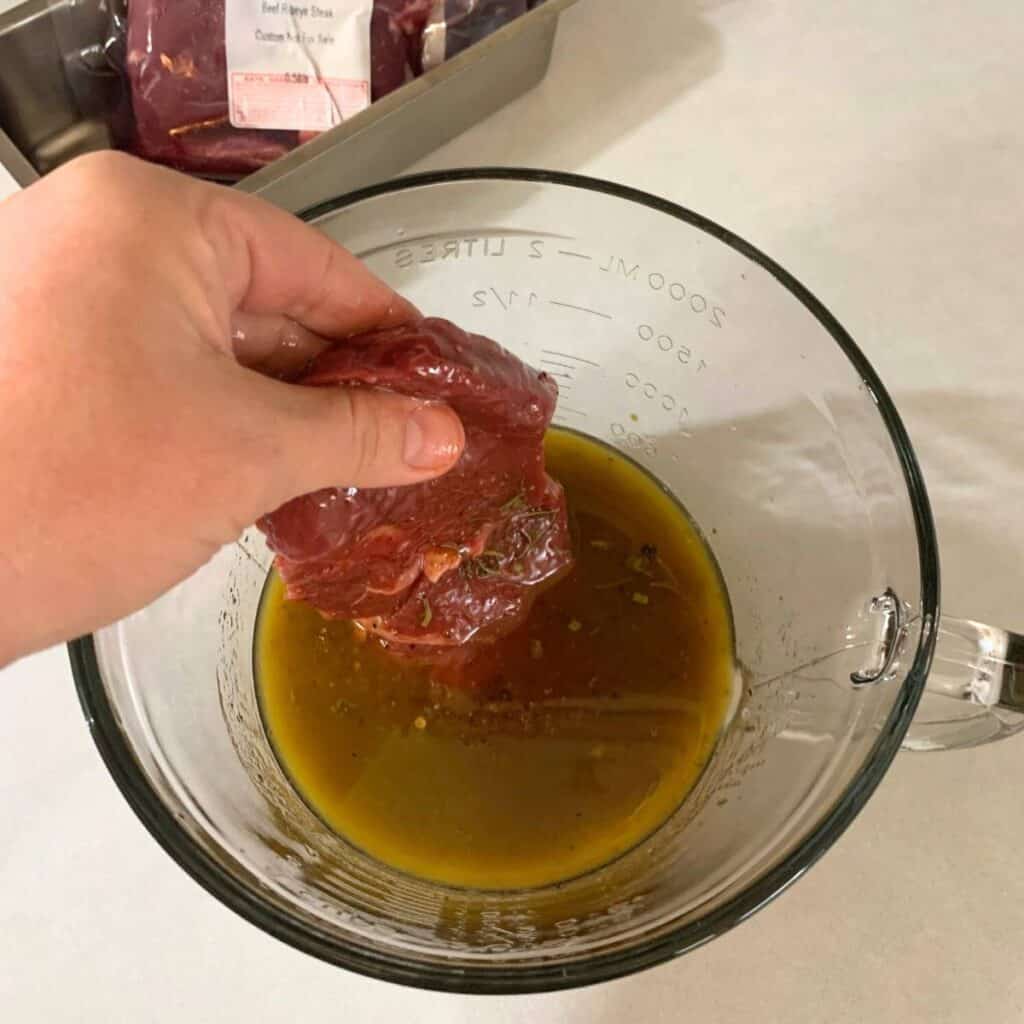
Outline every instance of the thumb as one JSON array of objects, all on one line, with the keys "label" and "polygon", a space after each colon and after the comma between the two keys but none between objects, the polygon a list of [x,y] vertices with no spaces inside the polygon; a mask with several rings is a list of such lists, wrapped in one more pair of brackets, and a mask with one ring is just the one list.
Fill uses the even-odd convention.
[{"label": "thumb", "polygon": [[300,494],[330,486],[375,487],[410,485],[445,474],[456,463],[466,443],[460,418],[447,406],[370,388],[306,387],[275,381],[245,370],[251,386],[264,390],[263,401],[249,399],[249,408],[272,413],[267,463],[264,474],[261,515]]}]

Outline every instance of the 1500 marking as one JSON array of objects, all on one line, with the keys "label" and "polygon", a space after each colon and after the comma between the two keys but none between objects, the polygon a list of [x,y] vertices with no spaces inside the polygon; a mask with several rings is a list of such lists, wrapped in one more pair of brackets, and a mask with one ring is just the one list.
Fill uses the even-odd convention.
[{"label": "1500 marking", "polygon": [[[640,324],[637,329],[637,334],[641,341],[648,343],[653,341],[662,352],[669,353],[675,352],[676,359],[683,365],[689,365],[693,360],[693,354],[691,349],[681,342],[677,342],[669,335],[657,332],[653,327],[647,324]],[[700,372],[707,367],[707,363],[701,358],[695,362],[696,372]]]}]

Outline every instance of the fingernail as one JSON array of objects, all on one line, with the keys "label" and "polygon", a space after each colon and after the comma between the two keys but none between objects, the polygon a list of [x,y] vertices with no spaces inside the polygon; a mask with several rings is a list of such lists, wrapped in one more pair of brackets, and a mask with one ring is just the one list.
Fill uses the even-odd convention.
[{"label": "fingernail", "polygon": [[405,430],[404,459],[407,465],[417,470],[434,470],[446,468],[453,464],[460,454],[464,440],[462,426],[457,416],[447,406],[426,404],[419,408],[408,418]]}]

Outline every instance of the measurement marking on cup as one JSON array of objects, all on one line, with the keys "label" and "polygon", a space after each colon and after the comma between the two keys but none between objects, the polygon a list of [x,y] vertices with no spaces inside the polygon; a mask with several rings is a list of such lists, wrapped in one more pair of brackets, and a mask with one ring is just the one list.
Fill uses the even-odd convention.
[{"label": "measurement marking on cup", "polygon": [[[601,367],[598,362],[573,354],[564,353],[552,350],[542,350],[542,354],[546,356],[553,356],[562,359],[573,361],[594,367]],[[545,360],[547,363],[551,360]]]},{"label": "measurement marking on cup", "polygon": [[[515,306],[522,306],[520,293],[513,289],[501,294],[495,287],[488,289],[477,289],[472,292],[472,306],[480,308],[487,307],[491,301],[491,296],[496,301],[503,311],[508,312]],[[531,291],[525,297],[525,305],[532,308],[539,300],[538,294]]]},{"label": "measurement marking on cup", "polygon": [[604,319],[609,320],[613,319],[612,315],[590,308],[556,300],[548,300],[550,304],[562,308],[570,309],[595,316]]},{"label": "measurement marking on cup", "polygon": [[[579,356],[547,350],[542,350],[542,357],[540,364],[548,375],[555,379],[558,383],[559,394],[563,395],[572,390],[575,385],[575,374],[580,368],[580,363],[584,366],[599,367],[597,362]],[[587,418],[586,414],[581,411],[559,405],[559,409]],[[552,359],[551,356],[557,356],[559,359]]]},{"label": "measurement marking on cup", "polygon": [[565,413],[577,415],[583,418],[587,418],[587,413],[581,410],[566,406],[566,405],[559,403],[557,410],[558,413]]},{"label": "measurement marking on cup", "polygon": [[[670,412],[682,406],[676,397],[660,389],[657,385],[649,381],[645,382],[635,373],[631,372],[626,374],[624,381],[627,388],[631,389],[638,389],[645,399],[652,400],[657,400],[663,410]],[[682,407],[681,416],[688,415],[688,410]]]},{"label": "measurement marking on cup", "polygon": [[615,444],[625,449],[639,451],[650,457],[657,455],[657,445],[654,437],[631,430],[619,422],[612,422],[609,429]]},{"label": "measurement marking on cup", "polygon": [[567,250],[562,250],[558,250],[558,254],[571,258],[583,259],[588,261],[593,259],[593,257],[584,253]]},{"label": "measurement marking on cup", "polygon": [[683,283],[657,270],[650,269],[639,262],[613,253],[601,259],[605,261],[596,263],[597,269],[621,281],[645,283],[650,291],[662,293],[700,317],[716,329],[723,329],[726,322],[726,312],[706,296],[690,287],[694,282]]}]

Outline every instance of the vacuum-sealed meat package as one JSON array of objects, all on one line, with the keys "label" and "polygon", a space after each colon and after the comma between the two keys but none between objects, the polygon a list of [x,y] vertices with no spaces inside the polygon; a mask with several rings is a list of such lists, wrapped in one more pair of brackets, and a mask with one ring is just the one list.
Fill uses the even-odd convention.
[{"label": "vacuum-sealed meat package", "polygon": [[230,179],[255,171],[317,134],[336,125],[525,12],[528,0],[323,0],[322,5],[303,0],[129,0],[125,17],[115,19],[115,35],[123,33],[124,46],[107,46],[110,53],[122,50],[130,111],[120,144],[145,158],[194,173]]},{"label": "vacuum-sealed meat package", "polygon": [[127,145],[139,155],[186,171],[233,178],[254,171],[309,138],[361,110],[370,102],[370,28],[373,0],[332,0],[321,7],[303,0],[129,0],[126,25],[125,70],[129,88],[133,127]]},{"label": "vacuum-sealed meat package", "polygon": [[573,562],[563,489],[545,472],[543,438],[556,406],[557,388],[548,374],[538,373],[489,339],[466,333],[446,320],[429,319],[352,338],[316,359],[301,382],[309,386],[381,387],[423,399],[446,401],[462,419],[467,443],[458,464],[443,477],[409,487],[368,489],[330,488],[294,499],[258,522],[276,556],[275,564],[291,598],[307,601],[328,617],[351,619],[398,649],[455,647],[478,635],[495,636],[523,622],[541,585],[559,577]]},{"label": "vacuum-sealed meat package", "polygon": [[422,53],[423,69],[428,70],[454,57],[473,44],[480,41],[509,22],[527,12],[532,5],[526,0],[433,0],[431,14],[423,33]]}]

